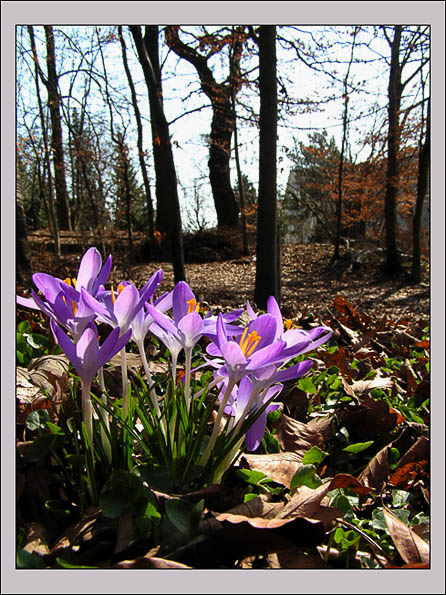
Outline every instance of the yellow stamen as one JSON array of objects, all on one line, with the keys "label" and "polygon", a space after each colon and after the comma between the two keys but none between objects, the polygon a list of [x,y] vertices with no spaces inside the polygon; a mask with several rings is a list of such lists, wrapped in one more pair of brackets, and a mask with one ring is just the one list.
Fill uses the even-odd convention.
[{"label": "yellow stamen", "polygon": [[253,353],[262,337],[254,330],[246,337],[247,331],[247,326],[243,333],[239,343],[243,353],[247,358]]},{"label": "yellow stamen", "polygon": [[[113,304],[115,303],[116,299],[113,283],[111,286],[111,296]],[[125,286],[121,283],[120,283],[117,288],[117,295],[119,296],[125,288]]]},{"label": "yellow stamen", "polygon": [[246,339],[246,343],[245,344],[245,339],[247,332],[247,328],[249,327],[246,327],[240,339],[239,343],[243,353],[245,353],[245,349],[246,345],[249,340],[250,339]]},{"label": "yellow stamen", "polygon": [[200,311],[199,310],[200,304],[196,302],[197,301],[193,298],[189,299],[191,300],[187,300],[187,302],[189,305],[189,306],[187,314],[189,314],[195,311],[196,312]]},{"label": "yellow stamen", "polygon": [[288,329],[289,331],[292,326],[292,320],[290,319],[288,319],[284,321],[287,331]]}]

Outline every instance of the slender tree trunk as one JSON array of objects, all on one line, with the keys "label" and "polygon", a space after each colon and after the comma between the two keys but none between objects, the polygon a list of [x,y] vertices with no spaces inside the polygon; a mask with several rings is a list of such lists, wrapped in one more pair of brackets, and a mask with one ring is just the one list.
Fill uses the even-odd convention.
[{"label": "slender tree trunk", "polygon": [[32,270],[29,247],[28,245],[27,228],[25,213],[23,202],[21,183],[19,179],[17,179],[16,184],[16,282],[24,286],[29,286],[32,278]]},{"label": "slender tree trunk", "polygon": [[391,62],[388,91],[388,119],[389,123],[388,136],[388,156],[386,180],[385,209],[386,255],[385,270],[389,272],[397,272],[401,270],[400,256],[397,246],[397,236],[396,205],[399,186],[398,175],[398,154],[400,135],[399,116],[402,90],[401,79],[401,67],[399,61],[402,25],[395,25],[394,36],[391,46]]},{"label": "slender tree trunk", "polygon": [[232,134],[235,127],[235,118],[229,97],[221,98],[217,97],[212,101],[213,115],[211,126],[209,157],[208,163],[210,180],[217,217],[218,227],[238,228],[238,209],[230,177],[230,151]]},{"label": "slender tree trunk", "polygon": [[138,137],[137,141],[140,166],[146,195],[147,208],[149,232],[150,242],[153,238],[154,228],[154,215],[151,191],[147,169],[144,157],[143,142],[143,129],[141,116],[137,100],[137,96],[130,69],[128,64],[125,41],[122,32],[122,26],[118,26],[118,30],[121,43],[123,62],[129,85],[137,125]]},{"label": "slender tree trunk", "polygon": [[53,236],[55,257],[60,257],[61,253],[60,242],[59,228],[55,205],[52,178],[50,156],[50,150],[42,102],[40,95],[39,74],[44,81],[44,77],[39,66],[38,58],[35,44],[33,26],[27,26],[34,58],[35,72],[35,78],[36,94],[38,102],[40,119],[45,153],[45,160],[47,168],[48,186],[48,222]]},{"label": "slender tree trunk", "polygon": [[218,227],[238,228],[239,222],[239,212],[230,177],[230,161],[231,141],[235,126],[235,115],[232,102],[232,96],[236,94],[241,86],[239,67],[242,43],[237,36],[233,44],[230,68],[231,72],[229,83],[217,83],[207,63],[207,58],[202,56],[194,49],[181,41],[178,33],[179,27],[175,25],[165,27],[166,44],[180,57],[186,60],[193,65],[199,76],[202,90],[210,100],[213,112],[210,137],[209,159],[208,163],[209,175],[217,218]]},{"label": "slender tree trunk", "polygon": [[55,62],[55,49],[53,29],[50,25],[44,26],[46,38],[47,54],[47,80],[48,102],[52,126],[52,137],[51,148],[53,152],[53,157],[57,215],[60,229],[66,230],[71,228],[69,212],[69,205],[66,181],[62,128],[60,110],[60,98],[58,90],[58,79]]},{"label": "slender tree trunk", "polygon": [[421,251],[420,238],[423,207],[427,190],[428,183],[430,156],[430,98],[429,100],[425,140],[420,149],[418,165],[417,194],[413,223],[413,243],[412,266],[411,275],[416,284],[421,282]]},{"label": "slender tree trunk", "polygon": [[164,112],[162,100],[161,74],[159,65],[158,42],[158,26],[146,26],[144,39],[139,26],[130,26],[148,89],[152,129],[153,150],[156,178],[157,212],[156,225],[157,229],[161,234],[166,232],[173,265],[175,282],[185,279],[181,216],[177,185],[177,180],[168,125]]},{"label": "slender tree trunk", "polygon": [[336,217],[337,221],[336,228],[335,249],[332,257],[331,262],[339,258],[340,243],[342,230],[343,198],[343,177],[344,167],[345,151],[347,136],[348,110],[349,97],[348,92],[348,80],[352,63],[356,36],[356,30],[355,28],[353,38],[349,65],[344,80],[344,100],[343,123],[343,133],[341,146],[341,150],[338,174],[338,199]]},{"label": "slender tree trunk", "polygon": [[268,297],[273,296],[280,302],[279,248],[278,243],[276,180],[277,171],[276,164],[277,140],[277,91],[276,68],[276,27],[272,25],[266,25],[259,28],[259,79],[260,101],[260,131],[259,164],[258,220],[257,227],[256,266],[255,294],[254,298],[259,308],[265,309]]}]

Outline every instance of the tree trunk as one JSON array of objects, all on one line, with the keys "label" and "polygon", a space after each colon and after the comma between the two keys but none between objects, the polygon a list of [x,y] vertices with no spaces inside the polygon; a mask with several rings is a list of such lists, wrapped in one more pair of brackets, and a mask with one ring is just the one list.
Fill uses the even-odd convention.
[{"label": "tree trunk", "polygon": [[157,231],[161,234],[166,233],[173,265],[175,282],[185,279],[181,216],[177,186],[177,180],[167,121],[163,110],[161,79],[158,50],[158,26],[146,26],[144,39],[139,26],[130,26],[148,89],[151,118],[153,150],[156,178],[157,212],[156,223]]},{"label": "tree trunk", "polygon": [[45,160],[47,168],[48,184],[48,223],[52,233],[54,241],[54,252],[57,259],[61,254],[59,228],[54,198],[50,158],[50,150],[42,102],[40,95],[39,76],[46,85],[46,80],[40,68],[35,44],[33,26],[27,26],[34,58],[35,70],[35,78],[36,94],[38,103],[42,134],[45,152]]},{"label": "tree trunk", "polygon": [[257,233],[255,294],[254,298],[259,308],[265,309],[268,297],[273,296],[280,302],[279,242],[278,242],[276,181],[277,123],[277,99],[276,54],[275,42],[276,36],[276,26],[266,25],[259,28],[259,79],[260,101],[260,129],[258,214]]},{"label": "tree trunk", "polygon": [[208,162],[210,181],[217,217],[218,227],[238,228],[238,209],[230,178],[230,157],[231,139],[235,126],[235,118],[229,97],[215,99],[212,103],[213,115],[211,126],[209,158]]},{"label": "tree trunk", "polygon": [[421,253],[420,238],[422,217],[423,207],[428,185],[429,168],[430,158],[430,98],[429,100],[425,140],[420,149],[418,165],[417,194],[413,223],[413,243],[412,266],[412,277],[415,283],[420,283],[421,279]]},{"label": "tree trunk", "polygon": [[402,89],[401,80],[401,68],[399,59],[402,25],[396,25],[393,40],[391,44],[391,62],[388,91],[388,118],[389,122],[388,137],[388,155],[386,181],[385,210],[386,252],[386,260],[384,268],[388,272],[399,272],[401,268],[400,257],[397,246],[396,231],[396,203],[399,186],[398,175],[398,153],[400,137],[399,116]]},{"label": "tree trunk", "polygon": [[227,227],[232,228],[238,228],[239,212],[230,177],[230,155],[232,134],[235,128],[235,116],[232,103],[232,98],[241,87],[239,68],[242,42],[236,39],[231,54],[231,58],[229,83],[217,83],[207,63],[207,58],[200,55],[197,51],[180,40],[178,32],[179,26],[171,25],[165,28],[166,43],[178,56],[185,59],[194,66],[199,76],[202,90],[210,100],[213,112],[211,127],[209,158],[208,164],[210,180],[217,217],[217,225],[221,228]]},{"label": "tree trunk", "polygon": [[32,277],[32,270],[29,247],[28,245],[26,220],[22,197],[21,184],[19,179],[17,179],[16,184],[16,282],[21,285],[28,287],[31,283]]},{"label": "tree trunk", "polygon": [[137,125],[138,137],[137,141],[139,161],[146,195],[149,235],[150,241],[153,241],[154,225],[154,215],[151,191],[147,169],[144,157],[143,144],[143,129],[141,116],[137,100],[137,97],[130,69],[128,64],[125,41],[122,32],[122,26],[118,26],[118,30],[121,42],[123,61],[124,67],[127,77],[131,93],[132,102],[135,114],[135,117]]},{"label": "tree trunk", "polygon": [[47,74],[48,76],[46,84],[48,93],[48,104],[50,113],[52,128],[52,137],[51,148],[53,152],[54,175],[54,179],[56,199],[56,206],[59,228],[64,230],[71,229],[68,196],[66,182],[63,140],[62,128],[60,110],[60,97],[58,91],[58,78],[55,63],[55,48],[53,30],[51,25],[44,26],[46,38],[47,56]]}]

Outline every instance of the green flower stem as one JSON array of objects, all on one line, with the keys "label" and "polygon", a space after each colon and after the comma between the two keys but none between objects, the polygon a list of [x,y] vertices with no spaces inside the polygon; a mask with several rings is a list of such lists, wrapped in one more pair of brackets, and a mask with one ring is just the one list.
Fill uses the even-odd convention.
[{"label": "green flower stem", "polygon": [[184,387],[185,391],[185,396],[186,408],[189,412],[191,397],[191,369],[192,349],[188,347],[185,351],[185,383]]},{"label": "green flower stem", "polygon": [[128,417],[129,411],[129,387],[128,376],[127,363],[126,352],[125,347],[120,351],[121,357],[121,368],[122,382],[123,404],[123,417],[126,422]]},{"label": "green flower stem", "polygon": [[[111,464],[112,460],[112,450],[110,442],[107,433],[108,430],[109,433],[110,426],[110,422],[108,412],[104,408],[100,408],[100,413],[105,426],[107,430],[101,425],[100,430],[102,444],[109,464]],[[98,372],[98,380],[101,391],[101,401],[107,406],[107,398],[105,392],[105,387],[103,371],[103,367],[101,367]]]},{"label": "green flower stem", "polygon": [[210,382],[206,388],[199,391],[194,395],[197,400],[201,395],[202,395],[205,390],[208,391],[210,390],[224,378],[224,376],[218,376]]},{"label": "green flower stem", "polygon": [[88,437],[90,441],[91,445],[93,445],[93,410],[90,396],[91,388],[91,383],[86,383],[82,381],[82,409],[83,419],[86,429]]},{"label": "green flower stem", "polygon": [[215,443],[219,429],[220,422],[222,417],[224,413],[224,410],[231,394],[233,388],[236,383],[233,381],[229,381],[218,412],[217,416],[209,442],[205,451],[202,456],[200,461],[200,465],[204,466],[208,460]]},{"label": "green flower stem", "polygon": [[243,435],[231,451],[227,455],[217,468],[214,474],[212,481],[214,483],[220,483],[223,475],[227,469],[228,469],[239,450],[244,440],[245,436]]},{"label": "green flower stem", "polygon": [[138,347],[139,351],[143,364],[144,369],[147,377],[150,390],[150,398],[153,406],[156,412],[157,417],[161,420],[161,425],[164,431],[166,431],[165,420],[161,418],[161,411],[159,405],[158,399],[156,393],[154,389],[154,384],[151,373],[149,368],[147,359],[145,351],[142,344],[138,343]]}]

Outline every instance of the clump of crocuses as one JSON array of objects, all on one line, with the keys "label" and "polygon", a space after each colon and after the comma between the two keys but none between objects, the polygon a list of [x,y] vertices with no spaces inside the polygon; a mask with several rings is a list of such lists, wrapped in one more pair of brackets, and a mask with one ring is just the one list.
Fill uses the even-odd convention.
[{"label": "clump of crocuses", "polygon": [[[72,364],[81,381],[81,398],[83,419],[90,444],[95,444],[95,427],[99,426],[103,451],[112,466],[113,458],[108,432],[110,417],[115,415],[121,422],[122,432],[141,450],[146,464],[160,468],[174,469],[178,487],[184,486],[191,471],[205,483],[219,481],[244,445],[251,452],[258,448],[266,428],[267,414],[279,406],[272,401],[280,394],[284,382],[302,377],[312,366],[312,361],[300,357],[328,341],[331,335],[330,328],[320,326],[307,331],[290,327],[289,321],[284,321],[276,300],[270,297],[266,313],[256,313],[248,302],[246,308],[215,316],[211,311],[203,312],[192,290],[186,282],[178,282],[172,291],[155,296],[163,279],[163,270],[157,270],[140,290],[130,281],[123,280],[115,287],[106,283],[112,268],[111,256],[103,263],[99,251],[92,246],[83,256],[76,277],[63,280],[44,273],[33,274],[33,280],[39,293],[31,290],[31,298],[17,297],[19,305],[38,309],[50,317],[53,336]],[[100,425],[93,414],[91,386],[96,375],[103,389],[102,369],[117,353],[121,353],[122,393],[119,407],[103,397]],[[151,335],[164,345],[170,365],[164,376],[153,379],[144,344]],[[130,391],[125,348],[133,340],[140,354],[144,377],[138,387]],[[99,337],[98,323],[109,325],[112,329],[104,340]],[[135,455],[128,460],[130,466],[139,464]],[[179,370],[179,358],[184,354],[184,369]]]}]

